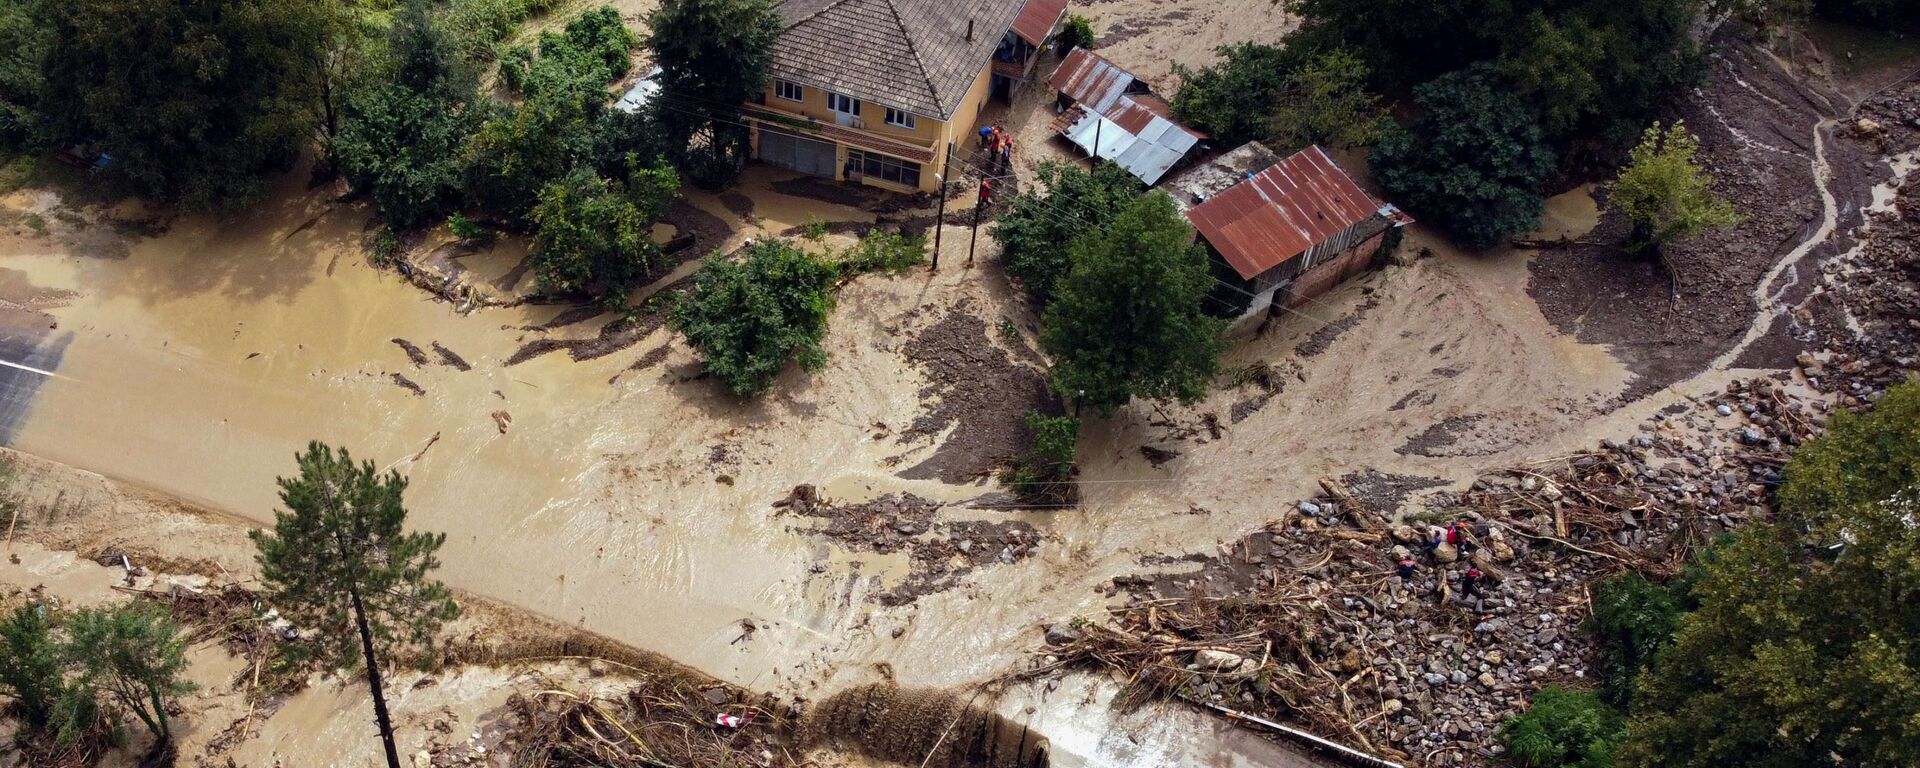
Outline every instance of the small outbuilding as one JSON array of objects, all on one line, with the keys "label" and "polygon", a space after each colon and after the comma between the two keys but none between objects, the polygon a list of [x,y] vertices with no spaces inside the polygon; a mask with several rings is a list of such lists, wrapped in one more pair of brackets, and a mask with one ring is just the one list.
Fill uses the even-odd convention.
[{"label": "small outbuilding", "polygon": [[1394,206],[1373,199],[1317,145],[1283,158],[1257,141],[1223,154],[1168,181],[1167,187],[1211,253],[1215,274],[1223,283],[1214,298],[1223,314],[1238,314],[1237,326],[1268,315],[1294,309],[1368,267],[1388,236],[1413,220]]},{"label": "small outbuilding", "polygon": [[1060,115],[1052,124],[1053,131],[1088,155],[1103,158],[1120,165],[1148,186],[1159,183],[1168,173],[1205,151],[1206,135],[1175,120],[1169,104],[1150,89],[1146,82],[1091,51],[1077,48],[1068,55],[1051,78]]}]

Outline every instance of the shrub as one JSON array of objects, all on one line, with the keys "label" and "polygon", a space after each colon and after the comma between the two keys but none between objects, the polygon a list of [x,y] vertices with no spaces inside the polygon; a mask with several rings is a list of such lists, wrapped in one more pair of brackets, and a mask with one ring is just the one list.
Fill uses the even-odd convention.
[{"label": "shrub", "polygon": [[1070,51],[1076,48],[1086,48],[1091,49],[1095,43],[1095,35],[1090,19],[1080,14],[1070,14],[1055,40],[1063,46],[1063,51]]},{"label": "shrub", "polygon": [[1608,197],[1609,201],[1625,213],[1634,224],[1629,249],[1657,253],[1664,243],[1691,239],[1705,229],[1730,226],[1741,220],[1731,203],[1716,197],[1709,188],[1712,179],[1694,160],[1699,140],[1678,121],[1664,129],[1657,121],[1645,133],[1642,143],[1632,150],[1630,164],[1621,171]]},{"label": "shrub", "polygon": [[762,240],[749,247],[741,260],[718,258],[709,261],[696,275],[691,290],[674,306],[668,321],[702,355],[707,369],[737,395],[750,396],[766,391],[789,360],[797,360],[804,370],[815,371],[825,366],[826,356],[820,345],[833,304],[831,291],[838,269],[782,240]]},{"label": "shrub", "polygon": [[1530,708],[1502,724],[1498,735],[1511,758],[1524,768],[1610,768],[1612,751],[1622,738],[1623,726],[1622,717],[1590,692],[1573,690],[1550,685],[1536,693]]},{"label": "shrub", "polygon": [[1075,459],[1079,420],[1071,416],[1047,417],[1036,411],[1029,411],[1024,421],[1032,437],[1031,446],[1002,477],[1006,485],[1025,500],[1049,503],[1061,503],[1073,498],[1072,485],[1066,482],[1076,471]]},{"label": "shrub", "polygon": [[447,224],[450,231],[459,239],[466,242],[481,242],[490,238],[492,234],[490,230],[459,212],[455,212],[448,217]]},{"label": "shrub", "polygon": [[532,263],[541,290],[563,292],[597,292],[616,298],[649,270],[658,250],[649,235],[649,223],[617,185],[599,177],[589,169],[581,168],[544,187],[530,217],[535,226]]},{"label": "shrub", "polygon": [[897,232],[886,232],[874,231],[865,236],[854,246],[841,255],[837,263],[843,277],[878,271],[897,275],[925,261],[926,241],[920,236],[907,237]]}]

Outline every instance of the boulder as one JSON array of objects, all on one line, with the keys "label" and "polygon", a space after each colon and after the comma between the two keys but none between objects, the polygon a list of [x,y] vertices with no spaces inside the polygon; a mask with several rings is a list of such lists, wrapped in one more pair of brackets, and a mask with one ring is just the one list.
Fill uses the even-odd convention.
[{"label": "boulder", "polygon": [[1435,560],[1441,563],[1451,563],[1456,562],[1459,558],[1459,553],[1458,549],[1455,545],[1443,541],[1434,548],[1433,553]]},{"label": "boulder", "polygon": [[1238,673],[1255,663],[1252,659],[1227,651],[1212,649],[1202,649],[1195,652],[1193,662],[1198,670],[1217,673]]}]

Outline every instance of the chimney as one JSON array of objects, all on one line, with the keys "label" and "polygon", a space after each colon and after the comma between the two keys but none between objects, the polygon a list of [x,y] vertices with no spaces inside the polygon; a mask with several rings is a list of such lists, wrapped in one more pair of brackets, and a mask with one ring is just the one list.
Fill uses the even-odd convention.
[{"label": "chimney", "polygon": [[965,39],[969,41],[973,40],[974,27],[975,23],[973,19],[969,18]]}]

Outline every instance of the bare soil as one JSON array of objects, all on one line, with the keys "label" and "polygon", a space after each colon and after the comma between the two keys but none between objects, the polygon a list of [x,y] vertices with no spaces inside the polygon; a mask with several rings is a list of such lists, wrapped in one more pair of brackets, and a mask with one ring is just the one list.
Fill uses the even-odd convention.
[{"label": "bare soil", "polygon": [[[1707,79],[1695,98],[1680,101],[1670,119],[1683,120],[1701,139],[1700,161],[1715,174],[1715,192],[1732,201],[1745,218],[1739,225],[1665,248],[1677,274],[1677,285],[1658,261],[1630,256],[1620,249],[1630,228],[1622,215],[1609,208],[1594,231],[1572,247],[1547,249],[1534,260],[1528,291],[1555,325],[1586,343],[1605,344],[1638,376],[1619,400],[1632,401],[1697,373],[1740,340],[1759,309],[1749,296],[1775,263],[1812,234],[1821,222],[1821,202],[1808,192],[1816,186],[1814,132],[1821,121],[1846,116],[1847,98],[1753,46],[1722,34]],[[1815,263],[1847,249],[1846,232],[1859,223],[1858,211],[1875,176],[1875,156],[1856,147],[1827,141],[1825,161],[1832,170],[1839,214],[1835,237],[1817,247],[1808,257]],[[1785,321],[1737,365],[1758,367],[1787,365],[1801,348]]]},{"label": "bare soil", "polygon": [[899,474],[906,479],[937,479],[950,483],[970,483],[1019,455],[1032,441],[1024,420],[1031,411],[1054,417],[1064,412],[1064,404],[1038,369],[1020,362],[989,338],[986,324],[972,304],[963,303],[951,309],[905,344],[901,351],[909,362],[922,370],[928,383],[918,392],[921,400],[932,403],[898,438],[902,444],[934,439],[952,429],[932,455]]}]

